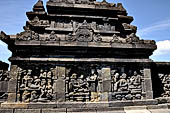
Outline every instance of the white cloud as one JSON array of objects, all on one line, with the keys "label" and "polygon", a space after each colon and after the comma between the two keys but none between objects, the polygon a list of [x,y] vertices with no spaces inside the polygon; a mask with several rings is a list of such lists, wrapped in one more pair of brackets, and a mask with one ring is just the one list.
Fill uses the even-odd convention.
[{"label": "white cloud", "polygon": [[153,54],[153,56],[157,56],[166,55],[170,54],[170,40],[165,40],[163,41],[159,41],[156,43],[158,48],[157,49]]},{"label": "white cloud", "polygon": [[169,28],[170,28],[170,19],[166,19],[168,20],[161,21],[154,24],[143,29],[139,29],[137,33],[139,36],[143,36],[155,31],[158,31],[163,30]]}]

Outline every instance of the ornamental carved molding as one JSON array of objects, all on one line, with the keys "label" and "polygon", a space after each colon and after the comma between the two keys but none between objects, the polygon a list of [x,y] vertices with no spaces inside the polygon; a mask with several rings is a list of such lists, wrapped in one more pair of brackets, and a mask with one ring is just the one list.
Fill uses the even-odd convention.
[{"label": "ornamental carved molding", "polygon": [[84,42],[89,42],[93,40],[93,30],[90,26],[85,20],[82,25],[77,28],[74,32],[75,32],[75,34],[77,41]]}]

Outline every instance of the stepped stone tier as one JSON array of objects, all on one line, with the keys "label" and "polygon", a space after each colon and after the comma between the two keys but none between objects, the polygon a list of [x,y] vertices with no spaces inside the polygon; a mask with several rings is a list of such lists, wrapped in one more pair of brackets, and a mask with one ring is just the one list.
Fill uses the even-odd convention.
[{"label": "stepped stone tier", "polygon": [[9,60],[11,62],[9,74],[6,74],[6,78],[1,80],[7,83],[5,90],[6,100],[2,100],[0,110],[0,112],[7,113],[39,113],[70,112],[98,112],[129,113],[133,112],[137,113],[164,112],[170,113],[169,106],[170,98],[170,63],[166,62],[155,62],[149,58],[157,48],[154,40],[144,40],[136,36],[137,27],[132,25],[133,17],[129,16],[126,10],[121,3],[114,4],[106,2],[107,1],[98,2],[94,0],[49,0],[46,5],[47,11],[45,9],[42,1],[39,0],[34,6],[32,11],[26,13],[28,20],[24,27],[24,31],[15,35],[7,35],[2,31],[0,35],[0,39],[7,44],[9,49],[13,53]]}]

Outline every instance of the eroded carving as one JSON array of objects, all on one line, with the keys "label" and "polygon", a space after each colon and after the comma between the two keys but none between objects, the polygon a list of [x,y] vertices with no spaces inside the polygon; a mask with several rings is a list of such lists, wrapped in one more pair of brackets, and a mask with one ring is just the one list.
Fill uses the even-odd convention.
[{"label": "eroded carving", "polygon": [[136,36],[135,33],[131,33],[131,34],[127,36],[126,41],[128,43],[139,43],[140,41],[139,37]]},{"label": "eroded carving", "polygon": [[95,35],[94,36],[94,41],[97,42],[102,42],[102,36],[99,34]]},{"label": "eroded carving", "polygon": [[130,69],[128,75],[125,73],[120,74],[122,73],[120,73],[116,70],[112,70],[111,74],[112,78],[112,91],[114,92],[113,95],[113,101],[114,99],[117,100],[127,100],[140,99],[144,98],[142,96],[142,86],[143,78],[142,80],[143,76],[142,73],[135,71],[131,75],[132,71]]},{"label": "eroded carving", "polygon": [[86,21],[86,19],[81,26],[79,26],[75,32],[75,35],[77,39],[77,41],[78,41],[82,42],[80,41],[87,42],[94,40],[93,39],[92,35],[93,37],[93,32],[90,26]]},{"label": "eroded carving", "polygon": [[170,97],[170,74],[164,74],[160,73],[158,74],[160,79],[162,83],[163,89],[163,93],[160,95],[163,97]]},{"label": "eroded carving", "polygon": [[126,23],[124,23],[122,24],[125,30],[128,29],[126,30],[131,29],[135,34],[137,30],[137,27]]},{"label": "eroded carving", "polygon": [[98,101],[98,84],[99,80],[97,70],[95,68],[89,69],[92,71],[90,72],[89,73],[87,69],[72,68],[69,73],[70,74],[66,76],[68,76],[66,80],[68,91],[68,93],[66,93],[66,99],[69,101],[84,101],[82,102],[88,101],[95,102],[93,101]]},{"label": "eroded carving", "polygon": [[33,25],[39,26],[44,25],[49,25],[49,20],[40,20],[38,16],[35,16],[33,20],[29,21],[30,24]]},{"label": "eroded carving", "polygon": [[9,72],[4,70],[0,70],[0,81],[9,81],[10,77],[9,76]]},{"label": "eroded carving", "polygon": [[46,38],[46,41],[60,41],[60,38],[58,37],[57,36],[53,30],[50,35],[48,35],[50,36]]},{"label": "eroded carving", "polygon": [[30,69],[26,70],[24,70],[20,68],[18,72],[18,82],[20,94],[21,98],[22,97],[20,101],[25,102],[45,102],[52,101],[53,97],[53,74],[52,70],[54,69],[47,70],[45,69],[40,69],[38,73],[37,72],[38,70],[35,71]]},{"label": "eroded carving", "polygon": [[27,30],[23,32],[22,31],[19,35],[18,33],[16,39],[17,37],[17,40],[29,41],[27,40],[39,40],[39,34],[34,32],[35,31]]},{"label": "eroded carving", "polygon": [[122,41],[120,37],[115,34],[113,35],[113,39],[109,42],[114,43],[122,43]]}]

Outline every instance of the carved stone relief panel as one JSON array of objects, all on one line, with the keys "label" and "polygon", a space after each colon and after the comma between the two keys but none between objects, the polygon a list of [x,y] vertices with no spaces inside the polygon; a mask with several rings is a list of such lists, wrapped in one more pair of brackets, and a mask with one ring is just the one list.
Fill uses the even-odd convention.
[{"label": "carved stone relief panel", "polygon": [[54,94],[53,90],[54,88],[53,84],[54,80],[54,73],[55,69],[51,67],[43,67],[45,68],[40,67],[36,68],[28,67],[26,68],[19,68],[18,71],[18,100],[16,101],[27,102],[45,102],[52,101],[54,98]]},{"label": "carved stone relief panel", "polygon": [[25,102],[46,102],[55,101],[62,102],[66,101],[83,102],[93,102],[109,100],[113,101],[120,100],[130,100],[143,99],[144,87],[143,89],[144,83],[144,75],[141,68],[133,68],[122,66],[115,66],[107,64],[73,64],[55,65],[51,66],[40,66],[36,68],[32,66],[27,66],[27,68],[18,68],[18,79],[17,77],[18,85],[17,95],[18,101]]},{"label": "carved stone relief panel", "polygon": [[33,20],[29,21],[30,24],[33,25],[39,26],[44,25],[49,25],[49,20],[40,20],[38,16],[35,16]]},{"label": "carved stone relief panel", "polygon": [[170,74],[166,74],[160,73],[158,75],[161,81],[163,89],[163,93],[160,95],[163,97],[170,97]]},{"label": "carved stone relief panel", "polygon": [[23,41],[32,40],[37,40],[35,41],[39,40],[39,34],[34,32],[35,31],[27,30],[23,32],[22,31],[19,35],[18,33],[16,38],[18,39],[16,40],[25,40]]},{"label": "carved stone relief panel", "polygon": [[133,70],[129,69],[125,71],[122,71],[115,69],[111,71],[112,83],[112,93],[113,91],[112,99],[115,100],[130,100],[141,99],[143,98],[142,89],[144,88],[142,88],[144,80],[143,79],[144,75],[143,75],[142,71],[138,70]]},{"label": "carved stone relief panel", "polygon": [[100,81],[99,67],[97,67],[86,65],[78,65],[76,66],[71,66],[67,68],[68,72],[66,76],[66,101],[81,101],[85,102],[89,101],[93,102],[95,101],[99,101],[98,95],[100,87],[99,83]]},{"label": "carved stone relief panel", "polygon": [[0,70],[0,81],[9,81],[10,77],[9,76],[9,72],[8,71]]},{"label": "carved stone relief panel", "polygon": [[144,87],[143,89],[144,81],[144,76],[142,70],[138,69],[129,69],[131,68],[124,69],[124,67],[122,67],[116,68],[109,65],[101,66],[94,66],[96,67],[89,65],[79,65],[75,66],[71,66],[67,68],[68,72],[66,76],[66,101],[88,101],[93,102],[100,101],[104,100],[106,92],[107,93],[112,95],[108,96],[107,98],[112,98],[109,100],[130,100],[143,99]]},{"label": "carved stone relief panel", "polygon": [[10,81],[9,72],[5,70],[0,70],[0,100],[2,101],[7,99],[8,95],[7,91],[8,85],[9,79]]}]

